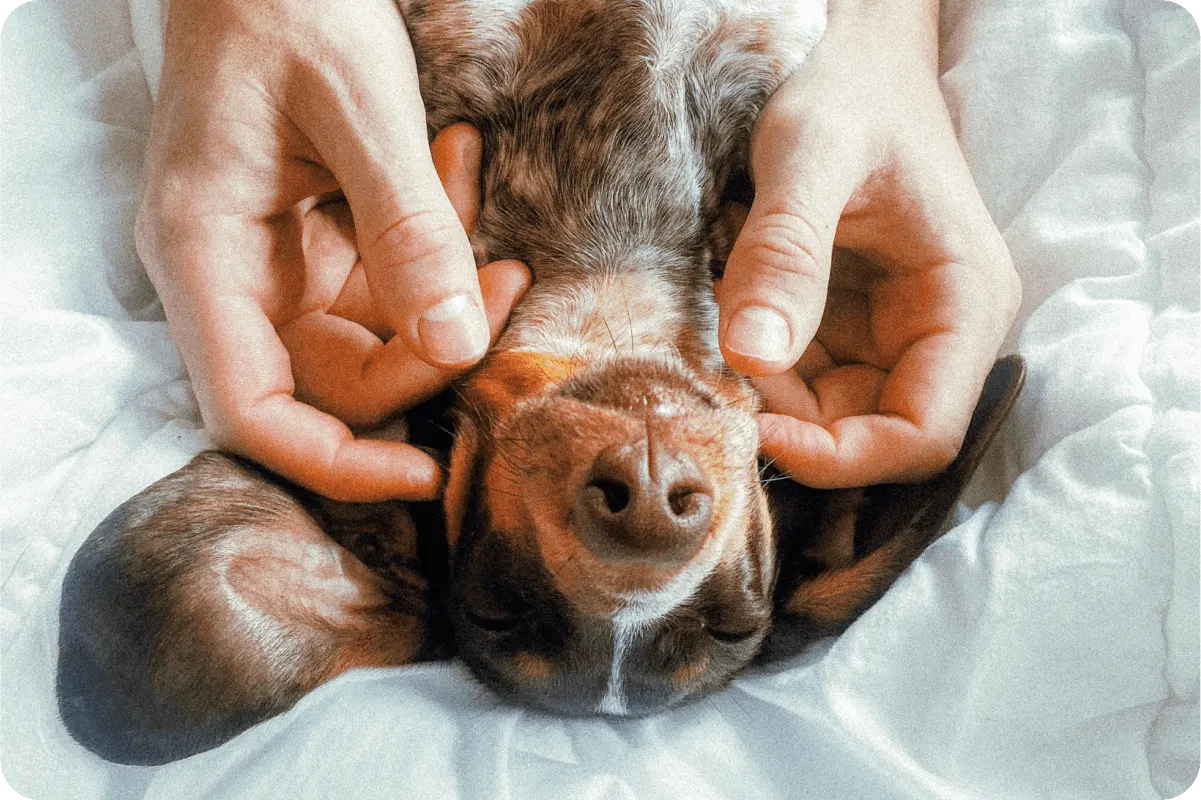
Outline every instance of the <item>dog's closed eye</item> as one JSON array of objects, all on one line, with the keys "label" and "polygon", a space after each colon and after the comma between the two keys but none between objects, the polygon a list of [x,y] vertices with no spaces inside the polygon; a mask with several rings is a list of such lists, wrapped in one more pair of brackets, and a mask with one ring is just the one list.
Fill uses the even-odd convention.
[{"label": "dog's closed eye", "polygon": [[731,645],[743,643],[749,640],[757,634],[761,632],[762,628],[752,628],[741,630],[727,630],[706,626],[706,630],[711,637],[716,641],[723,644]]},{"label": "dog's closed eye", "polygon": [[499,613],[491,610],[485,611],[479,611],[466,607],[464,614],[468,621],[476,627],[486,632],[498,634],[511,632],[516,630],[532,618],[532,610],[527,608],[514,612]]}]

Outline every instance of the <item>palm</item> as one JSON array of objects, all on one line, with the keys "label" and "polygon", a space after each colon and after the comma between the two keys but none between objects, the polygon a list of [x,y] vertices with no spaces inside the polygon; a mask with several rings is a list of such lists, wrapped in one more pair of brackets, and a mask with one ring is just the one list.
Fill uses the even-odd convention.
[{"label": "palm", "polygon": [[[939,468],[955,451],[969,411],[962,398],[973,396],[990,360],[979,358],[978,349],[995,346],[998,326],[1006,322],[996,312],[997,291],[992,276],[966,266],[955,233],[936,229],[928,220],[940,218],[927,207],[941,201],[901,194],[895,185],[922,186],[920,177],[904,175],[895,183],[868,185],[853,196],[838,226],[824,313],[813,339],[793,369],[779,376],[755,379],[767,401],[767,451],[809,452],[817,458],[816,473],[830,476],[831,484],[916,478]],[[807,431],[793,426],[784,443],[772,441],[772,428],[785,424],[776,414],[821,426]],[[905,466],[878,475],[878,466],[891,461]],[[821,482],[811,471],[809,482]]]}]

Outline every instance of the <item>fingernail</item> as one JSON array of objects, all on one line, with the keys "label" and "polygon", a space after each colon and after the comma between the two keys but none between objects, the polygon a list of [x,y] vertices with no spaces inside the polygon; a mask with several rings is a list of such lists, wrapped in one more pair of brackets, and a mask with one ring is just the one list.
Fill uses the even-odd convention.
[{"label": "fingernail", "polygon": [[791,334],[788,321],[779,313],[769,308],[760,306],[747,306],[738,311],[727,327],[724,343],[728,349],[741,355],[765,361],[777,362],[787,358],[791,342]]},{"label": "fingernail", "polygon": [[490,344],[490,333],[486,319],[482,311],[467,294],[459,294],[446,299],[429,309],[420,317],[417,327],[418,338],[429,358],[442,364],[451,365],[477,360],[483,356]]}]

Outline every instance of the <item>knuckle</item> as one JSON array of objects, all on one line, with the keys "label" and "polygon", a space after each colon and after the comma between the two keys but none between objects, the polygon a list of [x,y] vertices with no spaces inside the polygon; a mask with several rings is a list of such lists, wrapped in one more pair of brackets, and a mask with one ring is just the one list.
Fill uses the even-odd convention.
[{"label": "knuckle", "polygon": [[1016,318],[1023,300],[1023,285],[1020,277],[1007,257],[993,260],[994,268],[986,271],[982,277],[980,289],[982,302],[977,310],[980,315],[981,333],[997,339],[1003,339]]},{"label": "knuckle", "polygon": [[154,259],[154,235],[155,223],[147,206],[143,203],[139,208],[135,218],[134,233],[134,239],[135,249],[140,259],[149,268]]},{"label": "knuckle", "polygon": [[135,247],[145,266],[152,271],[163,267],[161,252],[186,238],[191,225],[199,218],[197,210],[196,194],[190,182],[181,175],[174,174],[151,181],[143,193],[135,219],[134,234]]},{"label": "knuckle", "polygon": [[772,211],[763,216],[754,230],[747,252],[750,261],[757,269],[776,273],[788,283],[797,279],[822,280],[826,272],[825,264],[828,257],[825,245],[825,239],[804,216],[793,211]]},{"label": "knuckle", "polygon": [[1023,285],[1020,276],[1011,265],[1003,274],[1001,278],[1001,285],[998,291],[999,304],[1008,322],[1012,322],[1016,316],[1023,299]]},{"label": "knuckle", "polygon": [[208,409],[204,415],[207,431],[216,444],[221,448],[251,457],[255,456],[253,444],[258,433],[257,427],[247,414],[241,411],[226,409]]},{"label": "knuckle", "polygon": [[202,416],[208,433],[221,448],[232,450],[248,457],[257,458],[263,454],[263,445],[268,443],[270,434],[257,411],[263,400],[248,406],[238,402],[219,391],[208,391],[201,403]]},{"label": "knuckle", "polygon": [[141,200],[140,213],[152,218],[168,221],[187,217],[195,213],[196,182],[182,171],[168,168],[148,181]]},{"label": "knuckle", "polygon": [[982,239],[976,261],[996,308],[1010,321],[1015,317],[1022,300],[1023,285],[1001,233],[991,226]]},{"label": "knuckle", "polygon": [[454,214],[435,209],[423,209],[402,216],[382,231],[372,242],[370,250],[378,264],[378,268],[386,270],[402,269],[411,264],[419,264],[446,257],[466,235]]}]

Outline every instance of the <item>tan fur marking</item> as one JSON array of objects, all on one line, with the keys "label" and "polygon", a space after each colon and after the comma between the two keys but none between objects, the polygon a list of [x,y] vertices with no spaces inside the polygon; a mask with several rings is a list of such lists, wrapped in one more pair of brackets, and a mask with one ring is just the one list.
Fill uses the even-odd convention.
[{"label": "tan fur marking", "polygon": [[480,412],[504,418],[516,403],[522,399],[544,393],[551,387],[565,380],[574,370],[576,364],[565,358],[541,353],[521,351],[517,352],[501,352],[491,357],[473,378],[469,381],[465,390],[468,400]]},{"label": "tan fur marking", "polygon": [[685,686],[693,682],[703,675],[708,670],[710,663],[709,655],[705,655],[696,662],[685,663],[672,672],[671,681],[678,686]]},{"label": "tan fur marking", "polygon": [[891,567],[898,552],[904,544],[898,539],[882,546],[854,564],[822,574],[801,586],[794,592],[787,605],[787,611],[800,615],[809,615],[821,623],[835,623],[847,620],[860,610],[862,604],[881,584],[894,578]]},{"label": "tan fur marking", "polygon": [[516,537],[526,526],[527,515],[523,507],[521,494],[522,488],[517,477],[501,458],[496,458],[485,471],[483,478],[483,493],[494,530],[498,533],[507,534]]},{"label": "tan fur marking", "polygon": [[520,652],[513,656],[512,663],[514,668],[522,678],[532,681],[545,680],[551,675],[552,664],[546,659],[528,652]]}]

